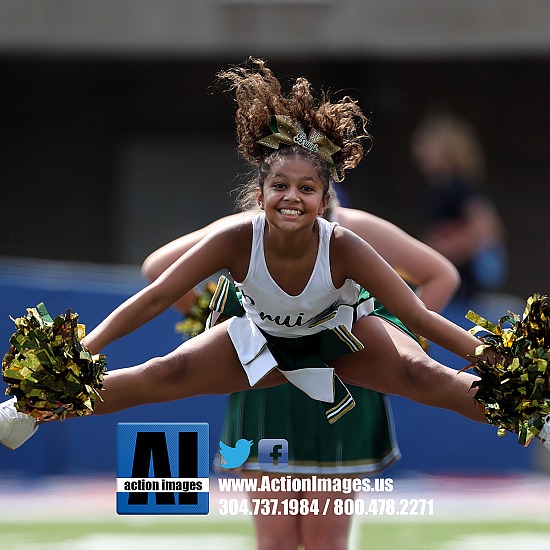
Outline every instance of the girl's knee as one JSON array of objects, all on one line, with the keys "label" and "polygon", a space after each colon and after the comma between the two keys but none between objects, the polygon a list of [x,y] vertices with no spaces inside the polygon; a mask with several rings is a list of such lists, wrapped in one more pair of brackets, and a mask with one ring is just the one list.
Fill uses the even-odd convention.
[{"label": "girl's knee", "polygon": [[166,400],[170,399],[170,394],[173,389],[180,386],[180,384],[184,383],[188,372],[188,362],[184,354],[176,355],[173,353],[166,356],[152,358],[143,364],[143,375],[150,385],[151,389],[161,391],[166,396]]},{"label": "girl's knee", "polygon": [[349,528],[349,521],[343,521],[339,518],[332,521],[330,517],[324,517],[322,521],[316,521],[314,525],[303,529],[302,536],[302,540],[305,550],[346,550],[348,546]]},{"label": "girl's knee", "polygon": [[408,394],[403,396],[411,398],[416,400],[423,395],[428,389],[431,393],[437,384],[438,375],[442,366],[425,354],[420,353],[404,356],[403,361],[402,375],[404,378],[402,383]]},{"label": "girl's knee", "polygon": [[429,378],[429,373],[433,371],[437,364],[435,361],[428,356],[423,354],[406,354],[403,359],[404,368],[403,371],[411,383],[422,383]]},{"label": "girl's knee", "polygon": [[279,517],[268,518],[260,524],[256,521],[257,550],[297,550],[299,546],[298,525],[294,522],[288,523],[284,517],[281,522]]},{"label": "girl's knee", "polygon": [[426,405],[449,408],[453,398],[461,398],[468,395],[468,389],[472,381],[469,375],[446,366],[427,356],[423,358],[417,356],[407,361],[405,369],[406,376],[404,397]]},{"label": "girl's knee", "polygon": [[[313,514],[309,514],[301,516],[300,535],[305,550],[346,550],[347,546],[351,519],[350,515],[336,515],[334,512],[330,513],[330,507],[328,513],[322,516]],[[305,494],[309,500],[318,502],[320,508],[324,509],[327,502],[327,498],[326,493],[311,492]],[[333,493],[334,496],[340,498],[354,498],[354,494],[341,493]]]},{"label": "girl's knee", "polygon": [[297,538],[295,534],[291,532],[279,532],[281,533],[259,536],[257,546],[258,550],[298,550],[299,547]]}]

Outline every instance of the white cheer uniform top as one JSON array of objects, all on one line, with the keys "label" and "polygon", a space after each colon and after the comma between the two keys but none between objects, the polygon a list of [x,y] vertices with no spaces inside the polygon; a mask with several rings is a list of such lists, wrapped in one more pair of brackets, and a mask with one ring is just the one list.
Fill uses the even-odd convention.
[{"label": "white cheer uniform top", "polygon": [[[309,335],[329,329],[339,330],[343,327],[342,338],[351,338],[350,347],[361,346],[351,334],[354,312],[360,288],[358,284],[349,278],[339,289],[334,287],[331,276],[329,247],[332,233],[336,224],[317,217],[319,232],[319,244],[316,262],[309,281],[300,295],[292,296],[283,291],[270,275],[265,261],[264,242],[265,212],[252,217],[253,235],[251,255],[247,274],[243,282],[235,282],[235,286],[242,294],[242,302],[246,315],[230,320],[228,332],[252,387],[270,371],[277,367],[277,363],[268,348],[266,338],[259,329],[270,335],[287,338],[295,338]],[[288,380],[315,399],[331,403],[334,399],[333,368],[303,369],[290,372],[281,370]],[[373,306],[369,304],[370,311],[363,311],[360,316],[371,313]]]},{"label": "white cheer uniform top", "polygon": [[322,330],[327,327],[315,322],[340,305],[345,304],[353,306],[357,301],[359,286],[350,278],[338,289],[334,287],[331,274],[329,249],[331,235],[337,222],[329,222],[322,218],[317,218],[319,230],[319,244],[316,262],[308,283],[300,295],[294,296],[288,294],[278,286],[268,271],[264,251],[265,212],[252,217],[253,231],[253,240],[249,267],[245,279],[241,282],[235,282],[236,288],[242,293],[243,299],[242,304],[247,314],[256,325],[269,334],[287,338],[294,338],[311,334]]}]

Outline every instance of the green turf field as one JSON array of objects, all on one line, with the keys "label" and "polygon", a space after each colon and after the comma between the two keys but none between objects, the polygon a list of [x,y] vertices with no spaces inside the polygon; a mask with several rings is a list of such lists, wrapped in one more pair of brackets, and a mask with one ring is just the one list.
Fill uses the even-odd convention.
[{"label": "green turf field", "polygon": [[[23,523],[0,523],[0,547],[12,550],[89,550],[93,549],[110,550],[173,548],[240,550],[254,547],[254,534],[251,522],[235,519],[230,521],[198,520],[189,517],[169,518],[134,517],[129,519],[78,521],[65,522],[45,521],[31,522],[28,517]],[[442,522],[426,520],[416,522],[399,520],[373,521],[361,519],[355,521],[349,549],[420,550],[461,550],[465,549],[502,550],[521,547],[542,550],[550,549],[550,522],[509,521],[451,522]]]},{"label": "green turf field", "polygon": [[[115,488],[112,478],[53,477],[34,481],[6,478],[0,482],[0,550],[153,550],[176,549],[205,550],[244,550],[256,548],[252,516],[223,515],[220,503],[228,496],[239,501],[247,501],[244,493],[223,493],[213,484],[210,502],[210,514],[202,516],[117,515]],[[369,510],[369,515],[355,515],[352,522],[349,550],[516,550],[523,547],[532,550],[550,550],[550,479],[546,475],[519,475],[504,477],[427,476],[400,479],[386,504],[395,499],[405,499],[406,503],[420,497],[434,500],[433,515],[395,515],[396,508],[370,510],[373,499],[367,495],[364,500],[366,508],[359,506],[361,497],[355,500],[354,511]]]}]

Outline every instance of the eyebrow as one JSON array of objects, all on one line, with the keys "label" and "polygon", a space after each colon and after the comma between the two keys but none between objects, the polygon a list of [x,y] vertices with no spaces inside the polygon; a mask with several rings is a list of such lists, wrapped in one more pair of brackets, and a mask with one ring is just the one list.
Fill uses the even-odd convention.
[{"label": "eyebrow", "polygon": [[[315,182],[316,180],[313,178],[309,176],[305,176],[299,180],[302,181],[311,181]],[[276,172],[278,173],[273,174],[273,177],[288,177],[287,174],[280,172]]]}]

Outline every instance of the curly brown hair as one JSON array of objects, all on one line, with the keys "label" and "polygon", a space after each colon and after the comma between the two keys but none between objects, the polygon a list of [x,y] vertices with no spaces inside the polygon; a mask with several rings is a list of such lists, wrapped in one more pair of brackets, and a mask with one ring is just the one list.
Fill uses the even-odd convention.
[{"label": "curly brown hair", "polygon": [[250,57],[248,62],[240,66],[233,66],[217,74],[218,84],[226,90],[234,92],[237,105],[236,115],[237,151],[239,155],[257,169],[256,174],[241,192],[241,206],[249,206],[248,202],[251,186],[261,186],[272,162],[277,158],[290,155],[306,157],[313,162],[326,184],[326,193],[331,179],[327,163],[317,155],[299,146],[285,146],[275,151],[257,142],[270,134],[269,123],[272,117],[276,115],[288,116],[302,125],[306,134],[315,129],[321,132],[341,148],[331,157],[343,179],[346,170],[354,169],[370,149],[365,149],[362,142],[373,141],[366,128],[369,121],[355,100],[348,96],[332,103],[326,93],[322,93],[320,98],[316,97],[309,81],[303,77],[297,78],[288,93],[283,92],[281,84],[263,60]]}]

